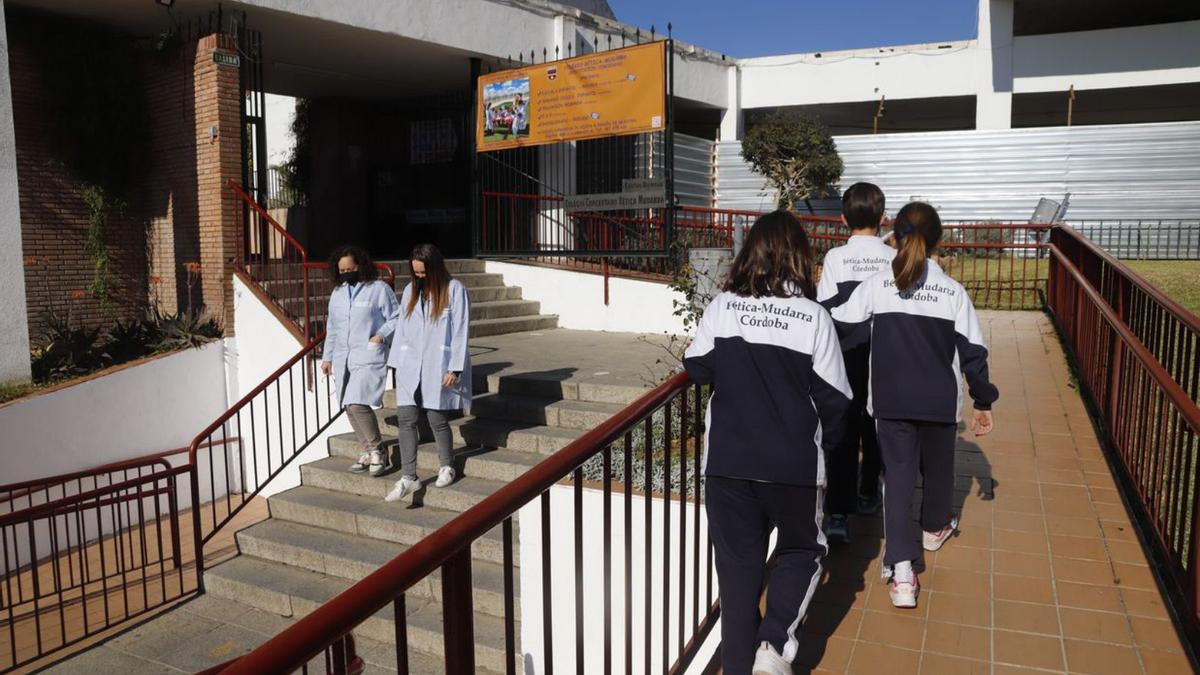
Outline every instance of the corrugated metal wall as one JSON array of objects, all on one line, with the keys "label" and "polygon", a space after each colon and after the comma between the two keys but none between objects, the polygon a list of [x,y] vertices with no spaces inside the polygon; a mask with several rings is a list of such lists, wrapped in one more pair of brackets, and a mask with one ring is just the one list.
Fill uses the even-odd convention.
[{"label": "corrugated metal wall", "polygon": [[[890,213],[907,200],[922,199],[937,206],[945,220],[977,219],[1027,221],[1041,196],[1056,200],[1071,193],[1068,220],[1105,220],[1200,219],[1200,122],[1175,123],[872,135],[834,137],[845,164],[842,185],[865,179],[880,185],[888,196]],[[718,147],[717,198],[720,208],[769,209],[774,203],[774,193],[742,162],[739,142],[722,142]]]},{"label": "corrugated metal wall", "polygon": [[[675,137],[675,191],[679,204],[684,205],[710,208],[714,206],[716,197],[715,158],[716,142],[676,132]],[[663,142],[662,134],[654,134],[654,175],[662,175]]]}]

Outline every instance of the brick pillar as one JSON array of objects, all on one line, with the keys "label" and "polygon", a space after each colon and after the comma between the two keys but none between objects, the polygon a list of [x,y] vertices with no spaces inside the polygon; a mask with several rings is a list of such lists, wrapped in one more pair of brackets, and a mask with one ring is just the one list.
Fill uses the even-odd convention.
[{"label": "brick pillar", "polygon": [[197,46],[194,69],[197,196],[198,204],[201,275],[201,297],[207,312],[222,321],[227,335],[233,334],[232,272],[241,252],[242,230],[241,210],[224,185],[231,179],[241,183],[242,131],[240,123],[240,84],[238,67],[216,62],[213,57],[217,52],[235,57],[238,53],[229,36],[211,35],[200,40]]}]

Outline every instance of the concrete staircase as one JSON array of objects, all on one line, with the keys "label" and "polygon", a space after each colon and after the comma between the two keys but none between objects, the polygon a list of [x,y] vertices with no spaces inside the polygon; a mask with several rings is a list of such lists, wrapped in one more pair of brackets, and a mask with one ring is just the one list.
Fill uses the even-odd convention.
[{"label": "concrete staircase", "polygon": [[[505,285],[503,275],[485,272],[485,262],[481,260],[447,260],[447,266],[452,276],[464,284],[471,302],[471,321],[470,338],[483,337],[521,332],[552,329],[558,326],[557,316],[540,314],[540,302],[522,299],[522,288]],[[296,297],[303,296],[302,283],[294,279],[285,279],[264,281],[265,288],[276,297]],[[318,331],[323,329],[323,316],[328,300],[328,284],[313,284],[310,297],[312,305],[322,316],[316,327]],[[395,275],[395,286],[398,296],[410,279],[409,261],[382,261],[391,267]]]},{"label": "concrete staircase", "polygon": [[[269,498],[271,518],[236,534],[241,555],[206,572],[208,593],[283,616],[303,616],[454,518],[644,393],[643,388],[614,385],[574,386],[533,374],[507,374],[478,379],[473,414],[452,423],[459,480],[445,489],[431,486],[439,463],[435,446],[423,443],[418,452],[419,471],[425,486],[406,503],[388,504],[382,499],[399,476],[395,471],[376,478],[346,471],[360,450],[352,433],[329,439],[329,457],[301,467],[302,485]],[[481,672],[504,672],[504,621],[503,542],[499,527],[472,545],[475,612],[476,663]],[[437,573],[413,587],[406,596],[408,638],[413,672],[443,673],[441,586]],[[362,636],[391,644],[395,634],[390,605],[357,629]],[[380,417],[385,435],[394,439],[394,392],[388,392]],[[518,558],[518,542],[514,527],[513,556]],[[514,591],[519,623],[519,586]],[[519,585],[519,570],[514,571],[514,585]]]}]

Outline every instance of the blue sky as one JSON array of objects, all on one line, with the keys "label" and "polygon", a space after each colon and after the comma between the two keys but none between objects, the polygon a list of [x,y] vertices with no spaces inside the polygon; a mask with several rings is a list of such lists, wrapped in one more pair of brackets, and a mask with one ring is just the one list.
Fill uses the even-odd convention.
[{"label": "blue sky", "polygon": [[620,21],[649,30],[652,25],[664,33],[668,22],[672,22],[678,39],[736,58],[920,43],[974,38],[976,29],[977,0],[755,0],[607,0]]}]

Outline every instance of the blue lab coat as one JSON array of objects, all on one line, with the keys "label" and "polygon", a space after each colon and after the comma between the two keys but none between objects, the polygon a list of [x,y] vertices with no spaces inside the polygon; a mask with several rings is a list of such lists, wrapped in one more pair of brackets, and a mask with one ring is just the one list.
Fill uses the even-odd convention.
[{"label": "blue lab coat", "polygon": [[[462,283],[452,279],[449,284],[450,306],[438,317],[432,317],[430,304],[418,302],[411,315],[405,315],[409,300],[414,290],[410,282],[401,295],[399,317],[388,363],[396,372],[397,406],[415,406],[415,392],[420,387],[423,408],[438,410],[469,410],[472,396],[472,378],[468,344],[470,305],[466,290]],[[443,377],[450,372],[461,372],[458,383],[450,388],[442,388]]]},{"label": "blue lab coat", "polygon": [[[330,296],[323,360],[332,363],[339,406],[358,404],[380,408],[386,381],[388,342],[396,328],[400,307],[393,289],[386,281],[377,280],[350,286],[343,283],[335,288]],[[377,335],[384,338],[384,344],[371,343],[370,338]]]}]

